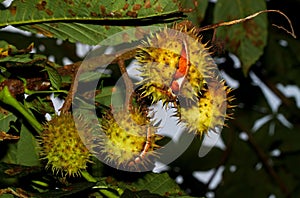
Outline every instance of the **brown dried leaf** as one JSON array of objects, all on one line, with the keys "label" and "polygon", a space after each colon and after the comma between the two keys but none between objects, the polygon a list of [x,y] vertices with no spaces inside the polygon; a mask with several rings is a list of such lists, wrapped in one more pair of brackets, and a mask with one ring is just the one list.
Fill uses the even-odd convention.
[{"label": "brown dried leaf", "polygon": [[5,133],[7,132],[0,131],[0,141],[7,140],[17,140],[21,137],[18,136],[16,136],[9,134]]}]

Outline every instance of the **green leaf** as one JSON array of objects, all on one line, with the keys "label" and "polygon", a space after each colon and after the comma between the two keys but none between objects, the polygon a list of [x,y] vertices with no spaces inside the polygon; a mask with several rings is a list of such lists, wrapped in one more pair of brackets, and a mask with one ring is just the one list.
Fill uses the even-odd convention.
[{"label": "green leaf", "polygon": [[299,73],[295,71],[299,70],[300,58],[298,54],[300,49],[300,44],[299,39],[295,39],[290,36],[284,32],[280,32],[273,28],[271,29],[269,31],[268,44],[266,47],[265,52],[262,58],[262,64],[267,71],[268,77],[271,81],[275,83],[290,84],[292,83],[298,85],[300,84]]},{"label": "green leaf", "polygon": [[[263,53],[263,50],[266,44],[267,40],[267,17],[265,14],[256,17],[255,19],[246,21],[241,24],[237,24],[232,26],[222,27],[217,28],[217,36],[226,42],[226,49],[238,56],[242,64],[244,74],[247,74],[251,65],[255,63]],[[242,0],[244,1],[236,0],[218,0],[215,7],[214,12],[214,24],[223,21],[228,21],[243,18],[256,12],[266,9],[266,0]]]},{"label": "green leaf", "polygon": [[0,63],[5,63],[9,62],[9,66],[7,67],[21,66],[19,65],[26,66],[30,66],[41,63],[46,62],[47,58],[45,55],[37,54],[33,54],[29,52],[31,52],[33,48],[33,44],[30,44],[27,48],[23,49],[18,49],[14,46],[10,44],[5,41],[0,41]]},{"label": "green leaf", "polygon": [[182,14],[179,10],[179,6],[175,1],[167,0],[155,1],[157,0],[136,0],[138,1],[131,0],[125,1],[121,0],[111,1],[98,1],[94,0],[88,1],[81,1],[77,0],[65,1],[55,0],[49,1],[41,0],[30,0],[26,1],[18,0],[14,0],[10,7],[0,12],[0,27],[4,27],[8,25],[23,26],[22,29],[35,33],[39,33],[49,37],[59,38],[73,42],[78,41],[89,44],[97,44],[106,37],[122,30],[124,25],[130,25],[132,26],[166,22],[169,20],[181,19]]},{"label": "green leaf", "polygon": [[181,0],[182,4],[182,8],[186,10],[188,12],[186,13],[188,17],[187,19],[191,21],[194,25],[199,25],[203,20],[205,16],[205,12],[207,8],[208,4],[209,1],[207,0]]},{"label": "green leaf", "polygon": [[55,112],[52,101],[46,97],[47,98],[42,98],[38,96],[37,97],[29,101],[25,100],[24,106],[25,104],[26,108],[30,108],[39,113],[42,114],[51,113],[49,114],[55,113]]},{"label": "green leaf", "polygon": [[12,96],[6,85],[0,92],[0,101],[14,108],[22,114],[32,126],[33,127],[35,128],[38,133],[43,129],[42,125],[36,119],[31,111],[25,108],[25,106],[18,101]]},{"label": "green leaf", "polygon": [[67,187],[59,189],[52,189],[47,192],[39,193],[35,193],[35,196],[38,197],[45,198],[54,197],[58,198],[63,197],[76,197],[76,194],[88,189],[90,189],[94,184],[95,183],[85,182],[81,182],[79,183],[75,183]]},{"label": "green leaf", "polygon": [[54,38],[58,38],[63,40],[67,40],[71,42],[79,42],[91,45],[96,45],[102,40],[106,38],[111,35],[116,34],[124,29],[120,26],[107,26],[87,24],[77,23],[48,23],[31,25],[27,25],[19,27],[20,29],[31,32],[37,34],[42,34],[47,37]]},{"label": "green leaf", "polygon": [[28,46],[32,43],[34,43],[36,54],[42,54],[46,56],[47,57],[51,56],[51,55],[55,57],[55,60],[56,64],[63,65],[64,61],[62,60],[67,56],[69,60],[73,62],[77,62],[81,60],[82,59],[78,57],[76,53],[76,45],[75,43],[71,43],[67,41],[62,41],[62,43],[61,44],[59,40],[51,38],[45,38],[37,37],[37,36],[33,34],[29,36],[22,34],[17,31],[16,32],[12,32],[8,29],[4,28],[6,29],[1,30],[0,35],[1,33],[1,39],[2,39],[17,47],[18,49],[22,49],[24,46]]},{"label": "green leaf", "polygon": [[150,193],[148,190],[145,190],[134,192],[127,189],[126,189],[122,195],[121,198],[163,198],[162,196]]},{"label": "green leaf", "polygon": [[12,143],[8,144],[8,150],[6,154],[2,159],[1,161],[8,163],[26,166],[38,166],[40,163],[37,151],[37,145],[36,140],[32,134],[30,132],[25,125],[22,125],[20,133],[20,138],[16,143]]},{"label": "green leaf", "polygon": [[167,194],[172,195],[177,195],[182,193],[184,194],[174,180],[170,178],[168,174],[166,173],[158,174],[152,173],[150,173],[141,178],[130,186],[129,189],[136,190],[142,190],[147,189],[149,192],[161,195],[163,196]]},{"label": "green leaf", "polygon": [[45,70],[47,71],[49,78],[50,81],[52,86],[57,90],[59,89],[62,83],[62,79],[60,75],[59,74],[56,69],[50,66],[45,66]]},{"label": "green leaf", "polygon": [[255,166],[259,161],[257,156],[256,155],[255,151],[249,146],[249,142],[241,139],[237,134],[233,139],[232,141],[230,157],[228,159],[227,164],[236,166],[239,168],[254,168]]},{"label": "green leaf", "polygon": [[9,53],[12,53],[17,51],[17,50],[16,48],[5,41],[1,40],[0,43],[0,57],[2,57]]},{"label": "green leaf", "polygon": [[3,62],[14,62],[19,64],[12,64],[11,63],[10,67],[17,66],[19,66],[21,62],[22,63],[25,63],[21,66],[30,66],[34,65],[35,62],[42,62],[47,60],[45,56],[44,55],[36,54],[20,54],[22,55],[8,56],[0,59],[0,63]]},{"label": "green leaf", "polygon": [[280,192],[278,188],[274,184],[270,182],[269,176],[262,168],[256,171],[255,167],[239,167],[234,171],[231,170],[230,167],[226,167],[223,173],[223,178],[221,184],[216,190],[215,197],[236,197],[236,195],[241,195],[245,198],[262,197],[267,197],[271,194],[275,194],[277,198],[278,197],[284,197]]},{"label": "green leaf", "polygon": [[284,126],[278,120],[273,124],[276,124],[276,130],[273,136],[274,142],[278,146],[277,150],[278,149],[283,153],[299,154],[300,148],[300,146],[297,141],[300,137],[299,128],[300,127],[294,126],[292,131],[288,128]]},{"label": "green leaf", "polygon": [[105,74],[100,72],[86,72],[82,74],[81,73],[79,80],[82,83],[90,82],[95,80],[99,80],[101,76],[101,80],[103,78],[111,77],[110,76],[109,74]]},{"label": "green leaf", "polygon": [[1,198],[14,198],[15,196],[11,194],[5,193],[7,194],[2,194],[0,197]]},{"label": "green leaf", "polygon": [[16,156],[17,160],[17,164],[28,166],[38,166],[40,163],[38,153],[38,147],[37,142],[35,138],[25,125],[22,125],[20,136],[20,139],[17,144],[17,151]]},{"label": "green leaf", "polygon": [[17,117],[13,114],[10,112],[5,110],[0,107],[0,130],[7,132],[10,128],[10,123],[16,121]]},{"label": "green leaf", "polygon": [[[32,51],[34,45],[31,43],[27,48],[23,49],[18,49],[14,46],[10,44],[5,41],[0,41],[0,63],[8,62],[27,63],[32,62],[30,61],[41,62],[47,59],[46,56],[38,54],[33,54],[29,53]],[[10,68],[11,67],[15,65],[16,64],[11,64]]]},{"label": "green leaf", "polygon": [[[100,94],[97,94],[95,97],[95,101],[101,104],[106,106],[110,106],[113,102],[114,107],[118,107],[122,106],[124,101],[125,96],[124,89],[123,91],[121,87],[119,87],[112,86],[102,87]],[[114,92],[112,91],[115,90]]]}]

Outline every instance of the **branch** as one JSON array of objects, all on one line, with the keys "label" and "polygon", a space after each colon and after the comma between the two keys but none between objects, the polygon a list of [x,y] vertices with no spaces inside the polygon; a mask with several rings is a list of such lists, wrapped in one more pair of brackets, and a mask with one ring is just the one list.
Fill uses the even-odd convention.
[{"label": "branch", "polygon": [[288,188],[273,168],[270,163],[271,160],[269,158],[265,153],[259,146],[256,142],[254,136],[253,138],[252,132],[245,127],[242,126],[238,121],[234,120],[231,122],[239,129],[247,134],[248,138],[248,142],[252,148],[254,150],[261,161],[267,172],[270,176],[272,180],[274,180],[278,185],[282,193],[287,197],[289,197],[290,194]]},{"label": "branch", "polygon": [[0,195],[4,195],[5,197],[5,194],[11,194],[17,197],[22,198],[28,198],[30,195],[22,189],[20,188],[16,188],[16,190],[13,189],[9,187],[8,188],[2,189],[0,189]]},{"label": "branch", "polygon": [[131,109],[131,96],[134,90],[133,88],[133,84],[127,72],[126,67],[124,61],[124,59],[120,58],[118,58],[118,64],[124,80],[126,92],[125,103],[125,108]]},{"label": "branch", "polygon": [[[257,67],[252,67],[251,71],[253,71],[258,78],[276,95],[282,102],[290,111],[292,114],[294,118],[298,118],[295,120],[300,120],[300,110],[297,108],[295,108],[295,104],[292,100],[288,98],[279,90],[278,89],[274,84],[274,83],[267,79],[267,77],[262,74]],[[300,123],[296,122],[292,124],[298,124]]]},{"label": "branch", "polygon": [[127,73],[124,61],[130,59],[134,57],[136,52],[136,48],[131,50],[123,51],[113,54],[103,54],[99,56],[84,60],[84,64],[83,66],[81,61],[68,65],[63,66],[65,67],[58,68],[58,71],[60,75],[70,75],[72,76],[72,80],[70,89],[62,108],[60,109],[62,113],[67,112],[70,108],[72,104],[73,98],[77,90],[78,82],[75,81],[75,76],[78,75],[78,72],[82,72],[93,71],[99,68],[108,66],[107,65],[107,63],[113,64],[117,63],[119,65],[121,72],[123,75],[124,80],[126,88],[126,100],[128,103],[130,95],[127,95],[133,93],[133,85]]},{"label": "branch", "polygon": [[77,78],[75,78],[78,72],[79,67],[81,64],[81,62],[77,62],[68,66],[71,66],[68,68],[72,68],[72,80],[68,95],[67,96],[63,105],[60,110],[61,110],[61,113],[66,113],[70,108],[72,104],[74,94],[76,93],[78,85],[78,81],[74,80]]},{"label": "branch", "polygon": [[202,27],[196,28],[196,32],[199,33],[203,31],[205,31],[213,29],[215,30],[216,28],[224,26],[229,26],[245,22],[254,18],[261,14],[266,13],[273,12],[278,13],[286,18],[290,26],[290,31],[283,27],[275,24],[271,24],[274,26],[278,28],[283,30],[289,34],[294,38],[296,38],[296,36],[291,22],[289,18],[282,12],[278,10],[264,10],[255,13],[244,18],[230,21],[226,22],[222,22]]}]

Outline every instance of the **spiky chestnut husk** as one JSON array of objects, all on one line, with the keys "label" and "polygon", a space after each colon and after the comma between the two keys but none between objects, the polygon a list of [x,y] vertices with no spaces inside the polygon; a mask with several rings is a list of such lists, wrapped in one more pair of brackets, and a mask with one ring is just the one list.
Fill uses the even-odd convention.
[{"label": "spiky chestnut husk", "polygon": [[174,24],[173,29],[174,30],[166,28],[150,36],[142,45],[138,51],[136,58],[141,67],[140,68],[140,75],[144,79],[138,83],[143,91],[143,96],[150,96],[153,104],[160,100],[164,103],[172,102],[176,101],[176,97],[174,97],[174,91],[172,87],[172,83],[176,77],[176,73],[180,67],[179,63],[182,56],[182,49],[184,49],[189,63],[189,67],[186,73],[181,75],[185,78],[179,91],[176,95],[180,95],[187,98],[192,98],[199,95],[201,89],[202,89],[205,82],[205,78],[210,78],[211,70],[215,69],[216,67],[209,53],[208,53],[206,44],[201,44],[201,38],[196,33],[194,28],[188,30],[186,26],[180,27]]},{"label": "spiky chestnut husk", "polygon": [[163,103],[164,104],[172,103],[176,102],[176,98],[177,99],[170,90],[171,89],[163,84],[155,83],[153,83],[149,82],[144,84],[141,89],[142,91],[141,96],[149,98],[151,102],[151,104],[153,104],[161,100]]},{"label": "spiky chestnut husk", "polygon": [[[101,123],[101,127],[104,134],[97,138],[99,139],[98,146],[93,150],[97,150],[98,154],[97,154],[100,159],[105,161],[107,164],[117,168],[131,170],[137,170],[142,167],[146,167],[150,164],[152,157],[156,157],[157,154],[154,150],[160,147],[154,143],[161,138],[155,134],[156,128],[151,125],[150,121],[137,110],[133,110],[129,113],[124,111],[117,112],[113,114],[109,112],[103,117]],[[145,149],[146,143],[149,148]]]},{"label": "spiky chestnut husk", "polygon": [[211,81],[209,88],[202,91],[202,94],[198,101],[190,101],[186,104],[182,104],[179,113],[180,121],[190,132],[194,132],[197,135],[201,136],[206,133],[210,130],[215,131],[217,127],[222,127],[226,119],[231,116],[226,112],[232,107],[230,103],[233,99],[232,97],[228,97],[229,92],[230,94],[231,89],[226,86],[223,80],[219,82],[217,81]]},{"label": "spiky chestnut husk", "polygon": [[82,131],[79,132],[75,126],[75,122],[71,113],[66,113],[59,116],[52,117],[52,120],[44,124],[44,129],[41,135],[39,140],[40,146],[40,154],[42,160],[47,160],[46,169],[51,168],[54,174],[61,173],[62,176],[80,176],[80,172],[87,168],[87,163],[91,162],[90,159],[91,154],[87,148],[83,143],[80,138],[79,133],[88,133],[90,127],[82,127]]},{"label": "spiky chestnut husk", "polygon": [[[153,47],[151,45],[154,45],[150,39],[147,39],[149,43],[145,43],[145,47],[140,48],[137,54],[136,58],[138,62],[141,66],[140,68],[141,76],[143,80],[137,84],[142,85],[140,89],[142,90],[142,96],[150,98],[152,100],[152,104],[162,100],[163,103],[167,103],[171,101],[175,101],[175,97],[173,95],[169,90],[170,85],[172,80],[172,76],[173,76],[177,69],[177,65],[179,58],[180,54],[179,54],[167,49],[163,49],[162,47],[156,46]],[[169,42],[169,48],[176,48],[173,46],[179,46],[179,42],[173,42]],[[151,46],[151,47],[146,47],[147,45]]]}]

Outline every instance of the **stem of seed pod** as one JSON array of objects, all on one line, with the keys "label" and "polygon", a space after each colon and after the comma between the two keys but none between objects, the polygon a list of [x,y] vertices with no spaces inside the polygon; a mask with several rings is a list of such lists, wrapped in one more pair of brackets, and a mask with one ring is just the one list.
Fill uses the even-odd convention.
[{"label": "stem of seed pod", "polygon": [[99,190],[102,194],[109,198],[118,198],[121,197],[117,195],[110,191],[105,189],[100,189],[102,190]]},{"label": "stem of seed pod", "polygon": [[98,181],[91,175],[86,171],[84,169],[82,172],[81,170],[81,175],[89,182],[93,182],[93,183]]},{"label": "stem of seed pod", "polygon": [[5,86],[0,92],[0,101],[2,101],[4,103],[13,107],[21,113],[33,127],[35,129],[39,135],[43,129],[42,125],[40,124],[32,114],[32,113],[28,111],[25,107],[12,96],[7,86]]},{"label": "stem of seed pod", "polygon": [[32,180],[32,184],[33,183],[43,187],[49,187],[49,184],[45,183],[46,182],[36,180]]},{"label": "stem of seed pod", "polygon": [[119,67],[121,72],[124,79],[126,90],[125,104],[125,108],[128,108],[126,109],[131,110],[131,97],[133,93],[134,89],[133,91],[133,84],[127,72],[125,64],[123,59],[119,59],[118,62]]},{"label": "stem of seed pod", "polygon": [[120,197],[123,193],[124,192],[123,189],[119,188],[112,188],[112,189],[117,191],[119,195],[119,196],[108,190],[110,188],[107,186],[96,186],[92,187],[95,189],[99,189],[100,192],[106,196],[110,198],[116,198]]},{"label": "stem of seed pod", "polygon": [[[72,80],[70,89],[66,98],[65,97],[65,101],[61,109],[60,108],[62,114],[63,113],[67,113],[70,108],[72,104],[73,98],[73,97],[75,94],[77,90],[78,84],[79,83],[78,80],[76,80],[75,76],[80,74],[78,72],[79,66],[75,66],[74,69],[75,67],[74,71],[71,76]],[[81,63],[82,62],[78,62],[73,65],[80,65]]]}]

